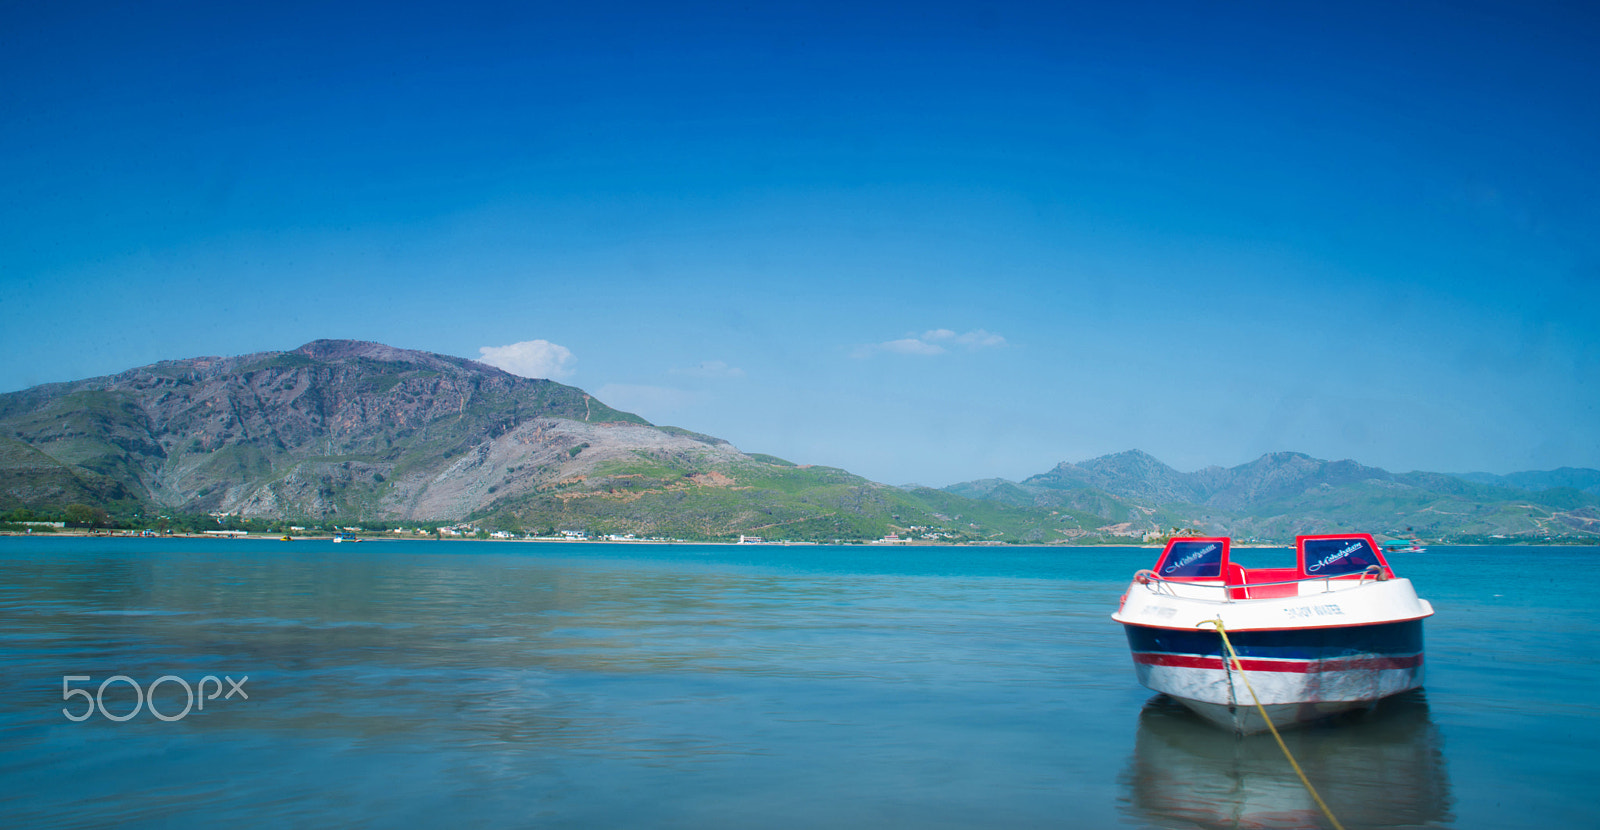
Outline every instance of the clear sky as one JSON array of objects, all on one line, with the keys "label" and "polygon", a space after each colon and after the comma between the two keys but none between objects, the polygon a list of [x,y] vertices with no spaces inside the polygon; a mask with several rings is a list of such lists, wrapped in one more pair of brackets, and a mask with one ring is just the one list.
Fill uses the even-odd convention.
[{"label": "clear sky", "polygon": [[882,482],[938,485],[991,476],[1019,479],[1066,462],[1138,447],[1183,470],[1239,464],[1280,449],[1404,470],[1507,472],[1600,464],[1600,23],[1593,6],[1507,3],[632,3],[381,4],[67,3],[0,6],[0,391],[112,373],[164,359],[291,349],[316,338],[352,338],[491,361],[579,386],[612,405],[799,462],[840,466]]}]

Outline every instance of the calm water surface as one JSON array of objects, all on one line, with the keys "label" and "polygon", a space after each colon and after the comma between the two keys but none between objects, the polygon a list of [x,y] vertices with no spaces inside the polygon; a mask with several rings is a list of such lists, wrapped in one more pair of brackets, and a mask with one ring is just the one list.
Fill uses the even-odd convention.
[{"label": "calm water surface", "polygon": [[[0,539],[0,826],[127,826],[919,827],[1320,827],[1320,819],[1268,735],[1237,739],[1137,685],[1120,628],[1107,618],[1132,572],[1153,562],[1154,550],[550,545],[515,543]],[[1600,662],[1592,633],[1600,549],[1454,548],[1399,556],[1393,563],[1440,612],[1427,623],[1428,688],[1330,725],[1288,732],[1291,747],[1346,827],[1591,828],[1600,820],[1589,785],[1600,768]],[[186,709],[186,689],[210,674],[203,709]],[[1283,553],[1244,550],[1234,554],[1249,566]],[[150,692],[162,721],[137,699],[133,683]]]}]

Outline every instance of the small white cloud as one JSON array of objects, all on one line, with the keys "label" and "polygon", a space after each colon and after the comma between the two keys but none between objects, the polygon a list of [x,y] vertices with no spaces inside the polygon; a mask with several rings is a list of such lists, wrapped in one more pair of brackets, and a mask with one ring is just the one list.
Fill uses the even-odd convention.
[{"label": "small white cloud", "polygon": [[1006,339],[1002,336],[979,328],[953,337],[955,342],[972,349],[1001,347],[1006,345]]},{"label": "small white cloud", "polygon": [[696,377],[713,378],[741,378],[745,376],[744,370],[731,366],[722,360],[702,362],[692,367],[671,369],[669,373]]},{"label": "small white cloud", "polygon": [[943,344],[963,347],[969,350],[1001,347],[1006,345],[1005,337],[980,329],[960,333],[947,329],[928,330],[920,335],[859,347],[853,353],[853,357],[864,358],[878,352],[918,356],[934,356],[945,354],[948,350]]},{"label": "small white cloud", "polygon": [[502,369],[512,374],[528,378],[561,379],[571,375],[576,358],[568,348],[540,339],[506,345],[480,348],[480,362]]},{"label": "small white cloud", "polygon": [[905,338],[879,344],[878,348],[884,351],[898,354],[928,356],[943,354],[946,350],[941,346],[914,338]]}]

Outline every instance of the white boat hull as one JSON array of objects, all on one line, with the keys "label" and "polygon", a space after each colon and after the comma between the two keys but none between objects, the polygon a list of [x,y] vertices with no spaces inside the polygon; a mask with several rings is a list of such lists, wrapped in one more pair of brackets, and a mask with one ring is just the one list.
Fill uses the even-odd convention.
[{"label": "white boat hull", "polygon": [[[1431,606],[1418,598],[1407,580],[1354,584],[1317,594],[1263,599],[1208,599],[1172,592],[1172,585],[1135,582],[1114,619],[1123,622],[1139,681],[1152,690],[1168,694],[1212,722],[1243,734],[1267,728],[1254,701],[1260,700],[1274,726],[1286,726],[1326,718],[1422,686],[1424,678],[1422,619],[1432,613]],[[1239,657],[1238,663],[1228,659],[1212,620],[1221,620]]]},{"label": "white boat hull", "polygon": [[1305,642],[1305,632],[1236,632],[1229,635],[1240,654],[1238,664],[1224,658],[1218,637],[1216,654],[1202,653],[1206,646],[1189,641],[1177,652],[1150,648],[1153,638],[1146,632],[1128,631],[1138,679],[1145,687],[1170,695],[1206,719],[1231,730],[1247,734],[1267,728],[1255,701],[1259,701],[1274,726],[1280,727],[1317,720],[1370,705],[1383,698],[1423,686],[1423,669],[1420,621],[1387,625],[1396,629],[1379,638],[1357,631],[1326,629],[1318,631],[1317,642]]}]

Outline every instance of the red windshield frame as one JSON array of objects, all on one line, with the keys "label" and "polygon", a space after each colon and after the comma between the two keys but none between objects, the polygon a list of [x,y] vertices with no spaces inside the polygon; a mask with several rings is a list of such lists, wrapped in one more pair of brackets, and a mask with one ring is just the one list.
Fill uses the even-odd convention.
[{"label": "red windshield frame", "polygon": [[[1160,557],[1152,569],[1160,578],[1175,581],[1221,581],[1228,574],[1231,561],[1231,537],[1172,537],[1166,544]],[[1205,544],[1214,543],[1222,545],[1222,551],[1218,576],[1173,576],[1166,573],[1175,547],[1188,543],[1196,543]]]},{"label": "red windshield frame", "polygon": [[[1307,542],[1318,541],[1333,541],[1348,540],[1365,542],[1381,569],[1384,578],[1393,578],[1394,574],[1383,552],[1382,548],[1370,533],[1341,533],[1339,534],[1317,534],[1296,536],[1296,561],[1298,570],[1302,578],[1314,578],[1322,575],[1308,569],[1307,556]],[[1329,578],[1359,578],[1363,574],[1359,572],[1338,574]]]}]

